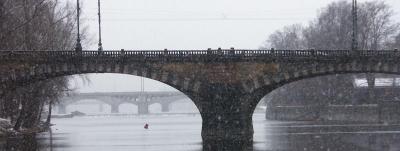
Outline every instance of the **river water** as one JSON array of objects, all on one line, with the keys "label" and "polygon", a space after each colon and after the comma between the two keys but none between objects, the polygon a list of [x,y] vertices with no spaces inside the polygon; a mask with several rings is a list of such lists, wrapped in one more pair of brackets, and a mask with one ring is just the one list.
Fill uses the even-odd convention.
[{"label": "river water", "polygon": [[[54,125],[51,132],[15,139],[10,139],[6,141],[0,141],[0,150],[9,151],[13,150],[20,151],[202,151],[201,128],[201,119],[200,115],[161,115],[133,116],[96,116],[76,117],[68,119],[53,119]],[[281,122],[265,120],[264,114],[255,114],[253,118],[254,128],[254,144],[252,150],[257,151],[400,151],[400,126],[396,125],[362,124],[336,124],[297,122]],[[143,127],[145,123],[149,123],[149,129],[145,130]]]}]

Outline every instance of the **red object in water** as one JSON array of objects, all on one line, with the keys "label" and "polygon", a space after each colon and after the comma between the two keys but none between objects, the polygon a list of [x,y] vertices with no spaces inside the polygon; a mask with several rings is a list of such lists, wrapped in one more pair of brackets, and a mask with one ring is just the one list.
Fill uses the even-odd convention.
[{"label": "red object in water", "polygon": [[144,126],[145,129],[148,129],[149,125],[149,124],[146,123]]}]

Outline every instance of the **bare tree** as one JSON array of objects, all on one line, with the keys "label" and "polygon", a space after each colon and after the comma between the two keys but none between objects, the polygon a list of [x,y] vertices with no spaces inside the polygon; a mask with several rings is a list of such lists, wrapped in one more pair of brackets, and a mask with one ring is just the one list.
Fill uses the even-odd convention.
[{"label": "bare tree", "polygon": [[391,46],[391,47],[396,49],[400,49],[400,32],[395,38],[394,42]]},{"label": "bare tree", "polygon": [[359,41],[360,49],[367,49],[374,50],[383,49],[387,49],[385,44],[392,39],[399,30],[399,24],[394,22],[392,18],[394,15],[393,11],[390,6],[383,1],[375,1],[371,2],[366,2],[361,6],[359,20],[360,18],[359,27]]},{"label": "bare tree", "polygon": [[303,37],[302,33],[303,27],[299,24],[296,24],[284,27],[283,31],[278,30],[269,36],[269,38],[264,44],[261,48],[266,48],[285,49],[300,49],[304,48]]},{"label": "bare tree", "polygon": [[[76,12],[74,6],[69,3],[61,3],[56,0],[2,0],[0,3],[0,50],[16,50],[20,49],[29,50],[73,50],[75,44],[76,28]],[[0,104],[1,112],[0,117],[11,119],[15,129],[36,127],[39,123],[45,104],[52,104],[56,103],[59,97],[68,90],[68,78],[63,77],[46,81],[42,81],[30,85],[26,87],[17,87],[12,85],[1,89],[0,96]],[[82,35],[83,40],[86,36],[87,32],[83,31]],[[83,43],[84,45],[89,43]]]},{"label": "bare tree", "polygon": [[[340,1],[331,3],[320,11],[317,18],[309,23],[309,25],[303,28],[296,28],[296,26],[302,27],[299,25],[295,25],[284,27],[283,31],[277,31],[269,37],[266,43],[264,43],[263,47],[268,46],[280,48],[284,49],[288,48],[293,49],[306,49],[310,48],[321,49],[350,49],[352,40],[352,14],[351,12],[352,8],[351,4],[346,1]],[[358,23],[359,31],[357,36],[359,43],[359,49],[366,49],[371,50],[384,49],[388,48],[387,42],[393,41],[393,37],[400,30],[399,23],[394,23],[393,18],[394,14],[390,6],[383,1],[374,1],[372,2],[366,2],[359,5],[359,19]]]},{"label": "bare tree", "polygon": [[[262,48],[273,47],[277,49],[330,49],[328,50],[337,49],[350,50],[352,41],[352,4],[346,1],[339,1],[330,4],[319,12],[317,18],[310,22],[308,26],[294,25],[284,27],[283,30],[279,30],[269,36],[268,40],[263,44]],[[364,2],[358,7],[359,17],[358,23],[359,31],[357,36],[359,44],[359,49],[365,49],[372,50],[400,48],[400,33],[399,24],[393,21],[394,14],[391,7],[383,1]],[[276,93],[273,98],[282,105],[287,102],[292,103],[294,99],[303,100],[303,103],[316,104],[321,103],[321,99],[325,103],[341,104],[352,103],[353,98],[339,97],[339,94],[346,94],[342,96],[351,96],[351,91],[348,90],[354,77],[346,75],[344,76],[334,76],[320,77],[310,82],[297,82],[292,85],[284,86],[282,89],[290,88],[291,93],[283,95]],[[369,100],[364,101],[367,103],[375,103],[376,99],[370,96]],[[375,79],[376,74],[368,74],[369,79]],[[306,93],[304,87],[308,88]],[[326,81],[333,82],[327,84]],[[373,86],[369,85],[370,90]]]},{"label": "bare tree", "polygon": [[336,2],[332,3],[322,10],[318,16],[317,19],[311,22],[308,28],[305,28],[304,32],[305,42],[308,48],[325,49],[345,49],[350,47],[351,41],[351,5],[344,1]]}]

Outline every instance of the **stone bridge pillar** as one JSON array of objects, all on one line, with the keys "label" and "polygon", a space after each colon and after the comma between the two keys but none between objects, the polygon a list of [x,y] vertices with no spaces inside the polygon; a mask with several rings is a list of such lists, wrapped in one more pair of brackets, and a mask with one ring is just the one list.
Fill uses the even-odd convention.
[{"label": "stone bridge pillar", "polygon": [[376,98],[375,97],[375,93],[374,89],[375,85],[375,75],[371,73],[367,73],[366,76],[367,81],[368,85],[368,93],[369,97],[368,95],[369,102],[377,102]]},{"label": "stone bridge pillar", "polygon": [[237,87],[229,85],[210,85],[202,89],[202,92],[192,97],[197,105],[202,116],[202,128],[203,150],[229,150],[234,148],[238,150],[251,150],[253,143],[253,133],[252,115],[257,103],[256,103],[245,95],[243,91]]},{"label": "stone bridge pillar", "polygon": [[119,113],[119,105],[121,104],[113,103],[115,104],[110,104],[111,108],[111,113]]},{"label": "stone bridge pillar", "polygon": [[103,112],[104,111],[104,107],[103,104],[99,104],[99,112]]},{"label": "stone bridge pillar", "polygon": [[146,102],[141,102],[139,103],[138,104],[138,114],[140,115],[149,114],[149,104]]},{"label": "stone bridge pillar", "polygon": [[68,105],[63,104],[59,104],[57,105],[58,113],[59,114],[66,114],[66,106]]},{"label": "stone bridge pillar", "polygon": [[165,102],[161,103],[161,111],[164,112],[170,112],[170,106],[171,102],[166,102],[164,103]]},{"label": "stone bridge pillar", "polygon": [[149,99],[145,96],[140,96],[138,99],[137,106],[138,104],[138,114],[141,115],[145,114],[149,114],[149,103],[147,99]]}]

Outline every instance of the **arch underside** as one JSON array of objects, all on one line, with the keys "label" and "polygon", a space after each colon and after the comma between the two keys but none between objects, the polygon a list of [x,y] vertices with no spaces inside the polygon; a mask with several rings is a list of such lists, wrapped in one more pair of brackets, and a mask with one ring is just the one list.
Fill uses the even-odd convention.
[{"label": "arch underside", "polygon": [[37,65],[33,66],[28,69],[24,69],[19,71],[15,71],[11,76],[6,78],[3,83],[11,83],[18,86],[22,86],[39,81],[51,79],[59,77],[75,75],[81,74],[102,73],[106,73],[123,74],[136,76],[148,78],[168,85],[180,91],[189,97],[190,97],[193,92],[193,88],[189,88],[189,84],[188,78],[182,77],[178,75],[158,69],[146,66],[133,64],[131,65],[124,65],[118,64],[116,65],[112,63],[108,64],[101,64],[93,65],[86,63],[78,65],[65,63],[66,64],[42,65]]},{"label": "arch underside", "polygon": [[194,89],[189,87],[192,81],[187,77],[183,77],[176,74],[170,72],[164,71],[156,65],[147,65],[142,63],[128,64],[120,63],[116,62],[102,63],[95,63],[88,62],[84,63],[76,64],[67,63],[59,64],[59,63],[47,65],[47,64],[29,66],[29,67],[14,71],[12,71],[11,76],[1,80],[4,81],[23,81],[27,83],[30,83],[34,81],[45,80],[54,78],[58,77],[74,75],[78,74],[101,73],[107,73],[124,74],[137,76],[144,77],[158,81],[168,85],[182,92],[186,92],[185,94],[190,95],[186,93],[188,93]]},{"label": "arch underside", "polygon": [[252,102],[253,106],[257,105],[261,99],[274,90],[282,86],[296,81],[318,77],[341,74],[350,74],[369,73],[392,74],[396,75],[400,75],[400,66],[395,62],[388,62],[384,63],[380,62],[365,63],[361,62],[351,62],[347,63],[337,63],[315,64],[305,64],[301,65],[285,64],[281,64],[281,68],[284,68],[278,72],[273,74],[269,73],[254,79],[250,83],[253,85],[248,89],[253,96],[257,98],[256,101],[258,102]]},{"label": "arch underside", "polygon": [[192,97],[196,95],[194,86],[194,82],[193,78],[183,77],[179,75],[161,70],[160,68],[149,65],[143,64],[128,64],[128,65],[116,62],[111,62],[109,63],[90,63],[72,64],[68,63],[58,64],[54,64],[46,65],[48,64],[30,66],[30,68],[13,71],[10,77],[2,78],[2,86],[6,88],[7,86],[18,87],[22,87],[31,84],[35,82],[47,80],[59,77],[61,77],[81,74],[102,73],[109,73],[130,75],[148,78],[165,84],[170,86],[176,89],[181,92],[189,98],[200,111],[199,103]]}]

